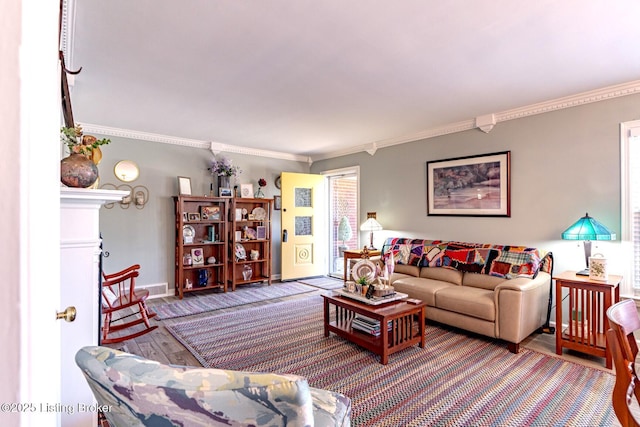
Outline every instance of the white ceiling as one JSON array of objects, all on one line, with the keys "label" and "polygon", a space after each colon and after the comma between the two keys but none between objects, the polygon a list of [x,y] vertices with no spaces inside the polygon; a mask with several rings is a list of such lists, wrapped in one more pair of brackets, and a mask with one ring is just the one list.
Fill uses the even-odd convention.
[{"label": "white ceiling", "polygon": [[71,97],[76,122],[182,138],[317,157],[377,143],[415,139],[432,129],[482,116],[640,79],[640,0],[449,0],[232,0],[69,0],[69,22],[63,42],[70,69],[83,68],[75,78]]}]

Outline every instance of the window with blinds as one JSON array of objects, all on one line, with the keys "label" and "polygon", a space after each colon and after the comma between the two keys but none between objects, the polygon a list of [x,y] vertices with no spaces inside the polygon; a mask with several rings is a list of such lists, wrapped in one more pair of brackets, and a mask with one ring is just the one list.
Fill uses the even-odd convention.
[{"label": "window with blinds", "polygon": [[628,260],[625,275],[626,293],[640,296],[640,120],[621,124],[621,176],[622,204],[621,208],[622,224],[623,256]]}]

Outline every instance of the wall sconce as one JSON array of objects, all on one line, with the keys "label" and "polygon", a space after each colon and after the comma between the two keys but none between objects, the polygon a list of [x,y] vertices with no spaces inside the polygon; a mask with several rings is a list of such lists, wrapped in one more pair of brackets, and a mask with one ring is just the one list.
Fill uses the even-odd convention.
[{"label": "wall sconce", "polygon": [[133,198],[134,204],[137,209],[143,209],[146,204],[148,203],[149,199],[149,193],[148,189],[144,186],[135,186],[133,189],[133,193],[134,197]]},{"label": "wall sconce", "polygon": [[[99,188],[107,189],[122,190],[127,191],[130,193],[122,199],[119,204],[122,209],[128,209],[132,204],[138,209],[143,209],[145,205],[149,202],[149,191],[145,186],[139,185],[132,187],[127,184],[121,184],[117,186],[113,184],[106,183]],[[103,205],[106,209],[110,209],[115,206],[115,202]]]},{"label": "wall sconce", "polygon": [[[132,187],[127,184],[121,184],[117,186],[113,184],[107,183],[100,188],[120,190],[125,190],[129,192],[129,194],[123,198],[119,204],[122,209],[128,209],[132,204],[138,209],[143,209],[149,200],[149,191],[145,186],[139,185]],[[131,182],[137,179],[139,175],[139,168],[135,162],[128,160],[121,160],[114,167],[114,174],[119,181],[127,182]],[[111,209],[116,203],[108,203],[103,206],[107,209]]]}]

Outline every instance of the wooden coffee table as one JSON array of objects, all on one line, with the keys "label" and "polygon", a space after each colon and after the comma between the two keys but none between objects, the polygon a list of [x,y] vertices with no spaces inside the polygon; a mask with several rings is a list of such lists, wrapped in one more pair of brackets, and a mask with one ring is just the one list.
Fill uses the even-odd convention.
[{"label": "wooden coffee table", "polygon": [[[388,361],[389,355],[416,344],[423,348],[425,347],[425,315],[426,303],[422,302],[415,304],[402,300],[379,305],[369,305],[335,294],[333,295],[323,295],[324,301],[324,336],[329,337],[331,331],[342,337],[381,356],[381,364],[386,365]],[[379,321],[382,326],[391,323],[391,327],[387,332],[383,330],[378,337],[352,328],[352,321],[357,313]],[[335,305],[335,319],[330,319],[330,305]]]}]

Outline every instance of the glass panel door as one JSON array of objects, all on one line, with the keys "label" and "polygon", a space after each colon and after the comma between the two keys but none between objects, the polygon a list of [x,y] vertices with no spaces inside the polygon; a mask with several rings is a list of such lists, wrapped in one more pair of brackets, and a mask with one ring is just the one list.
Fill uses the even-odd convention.
[{"label": "glass panel door", "polygon": [[356,169],[334,175],[327,173],[328,179],[330,216],[329,243],[329,275],[342,279],[344,262],[343,255],[345,249],[359,249],[359,224],[357,224],[358,214],[358,174]]}]

